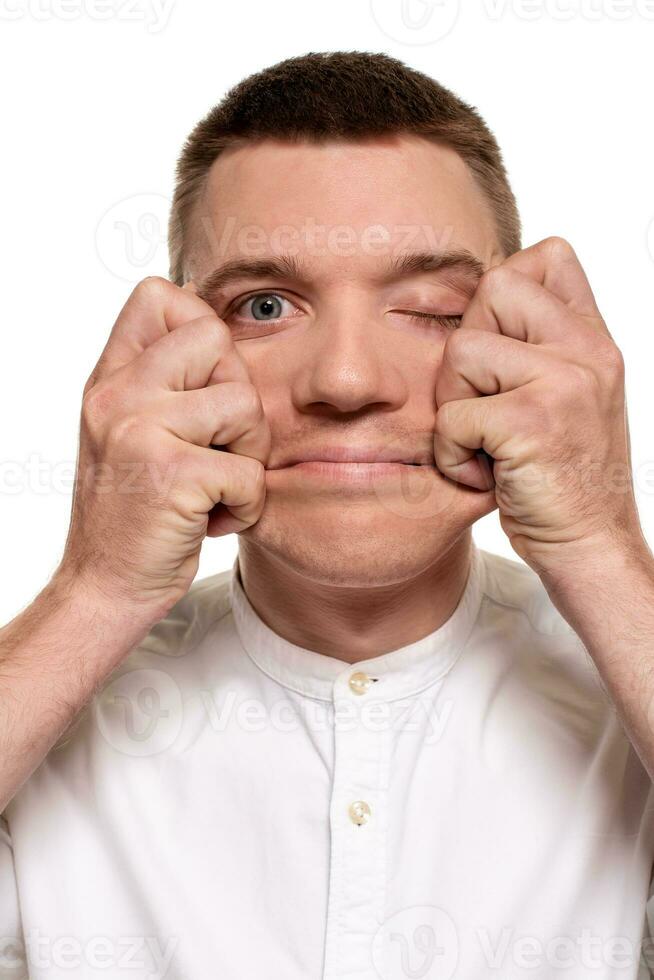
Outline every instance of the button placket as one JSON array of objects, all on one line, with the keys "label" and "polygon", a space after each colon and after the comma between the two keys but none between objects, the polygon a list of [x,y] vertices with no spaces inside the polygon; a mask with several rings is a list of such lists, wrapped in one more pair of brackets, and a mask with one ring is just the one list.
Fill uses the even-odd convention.
[{"label": "button placket", "polygon": [[[384,915],[386,880],[386,820],[390,726],[366,725],[366,706],[370,704],[369,698],[355,692],[352,683],[353,673],[349,671],[337,678],[334,687],[335,726],[335,752],[332,797],[330,810],[331,848],[330,883],[324,973],[325,980],[352,974],[365,980],[376,976],[372,962],[372,943]],[[373,679],[366,676],[369,682],[365,687],[364,695],[373,690]]]}]

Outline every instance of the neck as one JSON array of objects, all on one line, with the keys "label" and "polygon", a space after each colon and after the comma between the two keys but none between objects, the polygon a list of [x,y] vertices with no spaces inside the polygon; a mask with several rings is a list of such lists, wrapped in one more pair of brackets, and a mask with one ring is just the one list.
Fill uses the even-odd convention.
[{"label": "neck", "polygon": [[244,590],[254,610],[274,632],[295,645],[351,663],[357,663],[410,644],[435,631],[449,619],[461,599],[470,569],[472,538],[469,530],[462,535],[430,566],[411,579],[390,585],[355,588],[326,585],[299,574],[259,547],[239,541],[238,565]]}]

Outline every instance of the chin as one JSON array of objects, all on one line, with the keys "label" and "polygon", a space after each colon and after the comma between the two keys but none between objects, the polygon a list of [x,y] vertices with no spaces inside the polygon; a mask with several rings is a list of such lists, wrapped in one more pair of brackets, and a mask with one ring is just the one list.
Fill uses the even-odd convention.
[{"label": "chin", "polygon": [[273,563],[278,562],[296,574],[325,585],[355,588],[392,585],[409,580],[423,572],[443,556],[469,527],[471,522],[464,519],[452,520],[455,516],[451,511],[444,519],[402,517],[377,501],[329,502],[323,498],[319,504],[289,507],[279,501],[267,503],[259,522],[238,535],[246,549],[254,555],[260,548]]}]

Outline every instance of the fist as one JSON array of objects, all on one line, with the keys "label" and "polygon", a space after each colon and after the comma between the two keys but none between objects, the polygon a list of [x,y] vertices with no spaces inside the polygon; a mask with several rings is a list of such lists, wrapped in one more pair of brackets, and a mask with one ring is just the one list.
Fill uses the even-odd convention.
[{"label": "fist", "polygon": [[552,237],[515,254],[484,274],[463,316],[459,329],[447,338],[436,388],[435,457],[439,469],[449,478],[495,495],[501,523],[516,552],[542,577],[555,577],[560,566],[577,566],[610,547],[627,547],[641,538],[631,472],[622,357],[601,317],[583,269],[569,243]]},{"label": "fist", "polygon": [[115,600],[133,601],[160,619],[188,589],[197,571],[202,539],[243,530],[259,520],[265,499],[265,466],[270,450],[270,432],[260,399],[226,324],[192,291],[155,277],[142,281],[132,293],[117,320],[98,363],[84,387],[77,469],[70,528],[60,569]]}]

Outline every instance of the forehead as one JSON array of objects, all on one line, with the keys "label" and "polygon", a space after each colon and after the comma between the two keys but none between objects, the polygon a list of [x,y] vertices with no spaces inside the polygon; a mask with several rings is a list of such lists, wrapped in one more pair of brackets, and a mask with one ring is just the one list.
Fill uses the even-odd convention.
[{"label": "forehead", "polygon": [[192,222],[189,253],[194,275],[204,273],[218,262],[233,258],[294,252],[305,257],[314,255],[323,268],[355,269],[357,262],[374,263],[376,257],[423,249],[434,251],[459,246],[466,248],[486,264],[499,252],[495,222],[487,201],[464,161],[449,147],[411,135],[395,135],[359,141],[335,140],[319,144],[266,140],[227,149],[212,165]]}]

